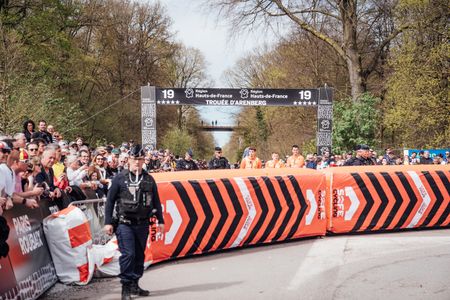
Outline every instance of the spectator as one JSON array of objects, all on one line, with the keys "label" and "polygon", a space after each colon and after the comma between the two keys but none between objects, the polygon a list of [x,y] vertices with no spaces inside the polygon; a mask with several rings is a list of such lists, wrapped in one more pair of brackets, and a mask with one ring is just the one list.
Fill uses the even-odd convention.
[{"label": "spectator", "polygon": [[35,131],[35,124],[32,120],[28,120],[23,123],[23,132],[25,136],[28,143],[31,141],[31,138],[33,134]]},{"label": "spectator", "polygon": [[31,158],[39,157],[38,154],[39,154],[38,149],[39,151],[39,146],[37,142],[32,142],[28,144],[26,149],[27,153],[28,159],[33,159]]},{"label": "spectator", "polygon": [[34,187],[32,190],[24,191],[22,185],[22,178],[23,174],[27,171],[27,164],[19,160],[19,151],[12,151],[8,158],[8,167],[13,171],[14,187],[13,202],[17,204],[22,204],[32,209],[39,207],[37,200],[36,202],[36,197],[39,197],[43,193],[43,189],[39,187]]},{"label": "spectator", "polygon": [[409,160],[411,165],[415,165],[420,163],[420,159],[417,156],[417,152],[412,152],[411,155],[410,160]]},{"label": "spectator", "polygon": [[111,180],[119,173],[118,166],[118,158],[113,155],[109,157],[108,156],[106,171],[107,178]]},{"label": "spectator", "polygon": [[6,163],[11,152],[11,149],[7,143],[0,141],[0,215],[2,215],[4,210],[8,210],[13,207],[13,203],[12,199],[14,191],[14,184],[13,173],[9,168]]},{"label": "spectator", "polygon": [[34,138],[32,142],[36,142],[38,145],[38,151],[37,156],[41,157],[44,151],[46,146],[46,142],[41,138],[36,138],[35,140]]},{"label": "spectator", "polygon": [[42,155],[41,160],[42,171],[36,177],[36,181],[40,186],[45,187],[48,192],[48,195],[51,200],[55,201],[59,209],[63,209],[67,206],[66,203],[63,203],[62,195],[62,191],[57,187],[54,184],[55,179],[52,167],[56,160],[56,153],[54,149],[50,148],[44,151]]},{"label": "spectator", "polygon": [[304,167],[305,163],[304,158],[300,153],[298,145],[293,145],[292,148],[292,155],[287,159],[286,163],[286,167],[295,168],[300,168]]},{"label": "spectator", "polygon": [[218,147],[215,147],[215,150],[213,158],[209,161],[208,165],[208,169],[230,169],[230,165],[228,161],[225,157],[222,156],[222,148]]},{"label": "spectator", "polygon": [[55,131],[52,136],[53,138],[53,140],[55,143],[59,143],[62,139],[63,138],[61,134],[59,132]]},{"label": "spectator", "polygon": [[103,155],[102,154],[98,154],[94,157],[93,164],[95,168],[96,168],[98,172],[98,176],[97,180],[101,183],[101,187],[99,188],[103,189],[104,194],[105,193],[107,192],[107,188],[111,181],[107,178],[107,174],[105,166],[106,162],[106,161]]},{"label": "spectator", "polygon": [[79,162],[80,166],[87,165],[85,166],[89,166],[90,160],[90,155],[88,151],[84,149],[79,151]]},{"label": "spectator", "polygon": [[433,164],[433,160],[430,156],[430,152],[428,150],[423,152],[423,157],[420,158],[420,164]]},{"label": "spectator", "polygon": [[395,165],[402,165],[403,163],[403,161],[401,157],[399,157],[395,159]]},{"label": "spectator", "polygon": [[437,165],[441,165],[442,161],[442,158],[440,156],[436,155],[437,156],[434,156],[432,164]]},{"label": "spectator", "polygon": [[129,155],[127,153],[123,152],[119,155],[119,160],[118,168],[119,172],[121,172],[128,169],[128,161]]},{"label": "spectator", "polygon": [[47,128],[47,132],[48,132],[50,136],[52,141],[50,142],[53,143],[57,142],[54,137],[55,130],[53,125],[48,125]]},{"label": "spectator", "polygon": [[80,187],[81,186],[83,182],[83,178],[87,176],[87,171],[88,167],[89,166],[80,164],[80,163],[77,156],[75,155],[69,155],[66,160],[66,171],[70,186],[76,186]]},{"label": "spectator", "polygon": [[325,156],[322,157],[318,156],[317,159],[317,170],[321,170],[329,167],[328,158]]},{"label": "spectator", "polygon": [[27,141],[24,133],[18,133],[14,135],[14,137],[13,148],[19,151],[20,153],[20,161],[24,161],[28,159],[28,155],[25,149]]},{"label": "spectator", "polygon": [[410,165],[412,164],[411,160],[408,155],[404,155],[403,164],[406,165]]},{"label": "spectator", "polygon": [[36,179],[35,179],[38,174],[42,172],[41,166],[40,163],[40,158],[36,157],[35,157],[28,161],[27,166],[27,170],[25,174],[25,179],[23,185],[23,190],[25,191],[29,191],[33,189],[37,184]]},{"label": "spectator", "polygon": [[191,150],[190,150],[186,152],[185,155],[184,159],[180,159],[177,164],[176,166],[176,170],[178,171],[197,170],[199,169],[197,165],[193,159],[192,160],[193,154]]},{"label": "spectator", "polygon": [[82,137],[81,136],[77,136],[75,140],[75,142],[79,149],[84,145],[84,141]]},{"label": "spectator", "polygon": [[44,120],[40,120],[38,124],[39,128],[39,138],[41,138],[44,140],[45,144],[49,144],[53,142],[52,136],[51,135],[47,130],[47,122]]},{"label": "spectator", "polygon": [[280,161],[279,153],[275,152],[273,152],[272,155],[272,160],[267,161],[265,165],[266,168],[284,168],[285,166],[284,162],[281,159]]},{"label": "spectator", "polygon": [[240,165],[240,169],[260,169],[262,168],[262,164],[261,160],[257,157],[256,152],[256,148],[254,147],[248,147],[248,156],[244,157]]},{"label": "spectator", "polygon": [[444,156],[443,161],[446,163],[444,164],[449,164],[450,162],[450,152],[448,151],[445,152],[445,158]]},{"label": "spectator", "polygon": [[95,197],[97,198],[101,198],[105,196],[104,190],[102,190],[106,187],[100,182],[100,176],[101,176],[99,171],[95,166],[91,166],[88,170],[87,177],[87,181],[90,189],[95,192]]}]

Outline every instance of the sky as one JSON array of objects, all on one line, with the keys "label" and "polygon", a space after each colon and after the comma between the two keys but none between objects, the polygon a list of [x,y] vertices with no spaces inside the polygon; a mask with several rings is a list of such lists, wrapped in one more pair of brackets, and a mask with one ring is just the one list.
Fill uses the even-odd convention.
[{"label": "sky", "polygon": [[[236,62],[241,58],[252,52],[252,50],[264,44],[270,44],[274,39],[258,33],[248,33],[241,36],[230,39],[228,24],[224,21],[217,21],[217,16],[200,5],[202,1],[196,0],[159,0],[165,6],[168,14],[172,20],[172,31],[176,34],[175,39],[182,42],[185,46],[192,47],[199,49],[205,57],[208,68],[207,72],[211,77],[214,82],[214,87],[219,88],[225,88],[229,87],[223,75],[226,70],[233,67]],[[208,124],[216,120],[218,125],[232,125],[234,122],[234,116],[238,113],[239,109],[228,107],[203,107],[198,107],[203,120]],[[228,141],[231,135],[229,132],[213,133],[217,146],[224,146]]]}]

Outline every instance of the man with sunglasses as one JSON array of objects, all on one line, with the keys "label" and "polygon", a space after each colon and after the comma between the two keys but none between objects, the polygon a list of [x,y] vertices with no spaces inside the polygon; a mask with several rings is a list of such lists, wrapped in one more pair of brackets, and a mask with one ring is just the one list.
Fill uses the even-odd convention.
[{"label": "man with sunglasses", "polygon": [[[142,277],[144,269],[144,261],[146,245],[149,233],[150,218],[155,215],[158,221],[158,225],[162,234],[164,231],[164,223],[162,210],[157,190],[157,185],[153,177],[142,169],[144,162],[144,152],[140,145],[136,145],[129,151],[129,169],[124,170],[113,179],[107,198],[105,214],[105,225],[104,230],[107,234],[112,235],[114,230],[113,223],[117,224],[116,234],[121,255],[119,260],[120,268],[120,272],[119,276],[122,284],[122,299],[128,300],[131,299],[131,295],[148,296],[150,292],[140,288],[138,284],[139,279]],[[115,206],[116,211],[117,221],[113,221],[113,210]]]},{"label": "man with sunglasses", "polygon": [[219,147],[215,147],[215,152],[213,158],[209,161],[208,165],[208,169],[212,170],[213,169],[230,169],[230,165],[228,161],[225,157],[222,156],[222,149]]},{"label": "man with sunglasses", "polygon": [[31,142],[27,145],[26,150],[28,155],[28,159],[31,159],[38,156],[39,150],[39,146],[38,142]]}]

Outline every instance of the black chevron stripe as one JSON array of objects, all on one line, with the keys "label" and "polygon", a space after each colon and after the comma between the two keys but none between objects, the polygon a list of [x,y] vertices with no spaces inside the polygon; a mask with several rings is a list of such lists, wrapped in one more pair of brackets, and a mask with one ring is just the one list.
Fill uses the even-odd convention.
[{"label": "black chevron stripe", "polygon": [[277,180],[279,185],[287,204],[288,208],[288,210],[284,219],[283,220],[281,225],[274,237],[272,241],[277,241],[281,236],[285,230],[288,223],[293,213],[295,208],[290,195],[287,188],[286,184],[281,176],[277,176],[275,177]]},{"label": "black chevron stripe", "polygon": [[401,172],[395,172],[395,173],[400,180],[408,195],[409,201],[409,203],[404,212],[401,216],[399,221],[395,227],[393,227],[397,229],[403,226],[405,222],[411,213],[418,200],[412,188],[404,174]]},{"label": "black chevron stripe", "polygon": [[224,203],[224,201],[215,181],[213,180],[206,180],[207,183],[213,195],[218,207],[221,214],[220,218],[216,227],[215,227],[210,239],[207,244],[203,250],[203,252],[208,252],[214,244],[216,241],[228,217],[228,212],[226,207]]},{"label": "black chevron stripe", "polygon": [[187,193],[185,189],[182,184],[178,181],[171,182],[176,189],[186,209],[189,216],[189,221],[185,231],[184,231],[179,243],[174,251],[171,256],[173,258],[177,258],[185,246],[198,219],[198,217]]},{"label": "black chevron stripe", "polygon": [[367,172],[366,174],[370,180],[374,187],[381,201],[381,203],[370,223],[366,230],[369,231],[371,230],[376,226],[380,219],[387,206],[389,201],[384,191],[375,175],[371,172]]},{"label": "black chevron stripe", "polygon": [[[442,171],[436,171],[440,179],[444,185],[447,191],[448,196],[450,196],[450,186],[449,181],[444,172]],[[438,220],[433,226],[439,226],[443,223],[445,222],[445,221],[448,217],[450,213],[450,204],[449,202],[444,212]]]},{"label": "black chevron stripe", "polygon": [[205,214],[205,219],[193,244],[189,250],[186,254],[187,255],[193,254],[200,246],[201,242],[202,242],[207,231],[210,226],[213,219],[213,214],[211,209],[209,205],[203,190],[202,189],[199,182],[195,180],[190,180],[188,181],[193,188]]},{"label": "black chevron stripe", "polygon": [[394,206],[393,207],[389,213],[389,214],[380,230],[383,230],[390,226],[397,213],[403,202],[403,199],[393,180],[389,174],[385,172],[381,172],[380,174],[382,175],[388,185],[394,196],[395,200]]},{"label": "black chevron stripe", "polygon": [[448,217],[450,213],[450,204],[449,202],[444,212],[438,220],[434,225],[435,226],[441,226],[445,221]]},{"label": "black chevron stripe", "polygon": [[256,178],[254,177],[250,177],[248,178],[254,190],[261,208],[261,215],[258,220],[255,226],[246,240],[245,239],[244,245],[246,245],[250,244],[258,232],[260,232],[262,225],[263,225],[268,213],[268,206],[265,199],[261,189],[261,187],[258,183]]},{"label": "black chevron stripe", "polygon": [[368,214],[372,208],[374,204],[374,201],[365,183],[361,177],[358,173],[351,173],[352,176],[355,180],[359,188],[363,194],[366,201],[366,204],[356,223],[354,227],[351,231],[358,231],[361,227],[366,219]]},{"label": "black chevron stripe", "polygon": [[257,243],[261,243],[267,240],[268,235],[273,231],[276,222],[280,216],[282,209],[279,199],[272,183],[269,177],[263,176],[262,178],[269,192],[272,201],[273,201],[275,208],[275,210],[269,223],[260,239],[259,239]]},{"label": "black chevron stripe", "polygon": [[436,171],[436,172],[444,185],[446,187],[447,193],[450,197],[450,186],[448,178],[446,176],[443,171]]},{"label": "black chevron stripe", "polygon": [[435,194],[436,200],[434,204],[426,218],[421,226],[425,227],[429,224],[436,214],[439,209],[439,208],[443,202],[444,198],[437,185],[437,184],[434,179],[431,175],[429,171],[422,171],[422,173],[426,179],[434,194]]},{"label": "black chevron stripe", "polygon": [[228,230],[225,235],[223,240],[218,247],[218,250],[224,248],[229,242],[233,236],[236,231],[238,225],[243,215],[243,211],[242,209],[238,198],[232,184],[229,179],[221,179],[221,180],[225,187],[227,191],[228,195],[231,200],[234,209],[236,213]]},{"label": "black chevron stripe", "polygon": [[296,217],[296,219],[288,234],[286,238],[287,240],[292,238],[292,237],[296,232],[305,214],[308,207],[308,205],[306,202],[301,189],[296,179],[293,175],[289,175],[288,177],[290,181],[293,186],[296,197],[300,203],[301,206],[299,214]]}]

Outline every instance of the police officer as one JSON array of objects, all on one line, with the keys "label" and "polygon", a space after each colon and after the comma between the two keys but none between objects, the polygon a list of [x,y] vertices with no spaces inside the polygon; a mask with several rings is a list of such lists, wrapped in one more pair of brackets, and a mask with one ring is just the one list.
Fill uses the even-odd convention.
[{"label": "police officer", "polygon": [[185,157],[184,158],[177,161],[177,163],[176,167],[177,171],[184,171],[193,170],[197,170],[199,169],[197,165],[193,159],[192,160],[193,154],[191,150],[190,150],[185,153]]},{"label": "police officer", "polygon": [[[129,151],[129,170],[126,169],[114,177],[108,194],[105,215],[105,225],[104,229],[107,234],[112,235],[113,231],[113,224],[117,224],[116,234],[121,255],[119,260],[120,268],[120,277],[122,285],[122,299],[126,300],[131,299],[131,295],[148,296],[150,292],[139,287],[138,282],[143,275],[144,267],[144,254],[149,233],[150,217],[154,214],[158,221],[158,225],[161,232],[164,232],[164,224],[161,206],[157,190],[157,186],[155,181],[152,176],[142,170],[144,159],[144,154],[140,145],[136,145]],[[115,206],[117,220],[113,220],[113,212]]]},{"label": "police officer", "polygon": [[215,151],[214,156],[209,162],[208,165],[208,169],[230,169],[230,165],[228,161],[225,157],[222,157],[222,149],[219,147],[215,147]]},{"label": "police officer", "polygon": [[357,166],[374,165],[373,161],[370,157],[371,155],[369,146],[362,144],[356,146],[356,157],[351,158],[345,162],[344,166]]}]

